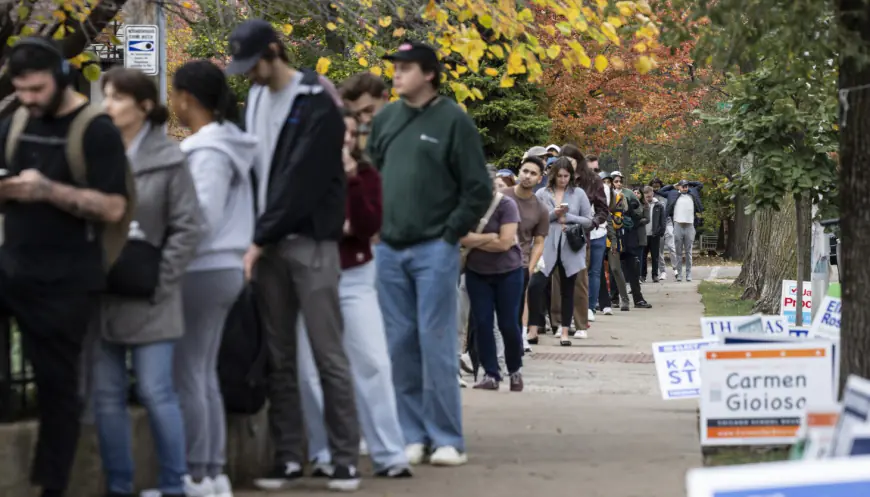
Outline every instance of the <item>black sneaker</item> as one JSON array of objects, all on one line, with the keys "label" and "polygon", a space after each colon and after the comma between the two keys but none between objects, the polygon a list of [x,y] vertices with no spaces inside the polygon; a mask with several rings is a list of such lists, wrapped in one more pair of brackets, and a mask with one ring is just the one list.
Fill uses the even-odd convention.
[{"label": "black sneaker", "polygon": [[254,479],[254,485],[261,490],[279,490],[287,487],[300,479],[303,475],[302,466],[298,463],[290,462],[278,463],[266,477]]},{"label": "black sneaker", "polygon": [[410,467],[407,465],[399,464],[385,469],[377,472],[375,476],[386,478],[409,478],[413,476]]},{"label": "black sneaker", "polygon": [[353,466],[344,466],[336,465],[334,469],[333,473],[330,477],[328,484],[329,490],[351,492],[356,491],[360,485],[360,477],[357,469]]},{"label": "black sneaker", "polygon": [[635,304],[635,308],[650,309],[652,308],[652,305],[645,301],[640,301],[636,303]]},{"label": "black sneaker", "polygon": [[334,471],[334,467],[330,464],[326,463],[322,463],[317,460],[312,461],[310,466],[311,472],[311,477],[316,478],[326,478],[331,477]]}]

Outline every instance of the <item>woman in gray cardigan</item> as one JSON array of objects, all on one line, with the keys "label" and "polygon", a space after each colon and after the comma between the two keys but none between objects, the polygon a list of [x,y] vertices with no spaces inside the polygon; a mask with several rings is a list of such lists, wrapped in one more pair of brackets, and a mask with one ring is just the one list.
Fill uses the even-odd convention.
[{"label": "woman in gray cardigan", "polygon": [[[191,175],[180,147],[165,136],[162,127],[169,114],[160,104],[157,89],[152,80],[139,71],[117,68],[106,73],[103,78],[104,107],[124,138],[135,182],[137,200],[128,241],[121,256],[109,274],[108,289],[102,299],[96,322],[101,338],[93,365],[94,407],[107,490],[109,496],[128,496],[134,493],[131,425],[128,410],[127,353],[131,353],[138,398],[147,410],[160,467],[159,496],[185,496],[185,483],[189,481],[186,464],[184,426],[178,399],[173,382],[173,355],[176,342],[184,333],[180,282],[203,234],[204,223]],[[156,287],[152,290],[130,290],[155,273]],[[138,277],[126,279],[119,277],[129,268]]]},{"label": "woman in gray cardigan", "polygon": [[561,157],[554,163],[549,173],[549,182],[547,187],[537,191],[536,196],[549,212],[550,226],[548,235],[545,241],[543,257],[544,265],[543,271],[535,273],[530,280],[528,301],[529,313],[529,333],[534,335],[541,328],[545,327],[545,313],[546,305],[545,292],[554,270],[558,268],[560,278],[562,323],[560,342],[562,346],[571,346],[569,327],[572,318],[575,280],[586,265],[586,257],[585,246],[578,251],[571,250],[564,232],[570,225],[579,225],[586,230],[592,225],[592,209],[586,193],[580,188],[574,187],[574,171],[571,163],[567,158]]}]

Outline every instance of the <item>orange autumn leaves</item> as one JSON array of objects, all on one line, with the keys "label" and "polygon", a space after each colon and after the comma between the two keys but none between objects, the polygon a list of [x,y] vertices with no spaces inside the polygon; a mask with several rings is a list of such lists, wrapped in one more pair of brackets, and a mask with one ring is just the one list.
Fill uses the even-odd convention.
[{"label": "orange autumn leaves", "polygon": [[[641,42],[629,47],[606,47],[609,64],[605,65],[597,53],[593,63],[596,70],[578,74],[553,65],[546,73],[544,85],[548,91],[554,138],[578,142],[588,149],[606,150],[628,139],[636,143],[648,140],[660,142],[674,140],[693,120],[691,114],[710,91],[709,85],[701,82],[709,75],[704,71],[696,69],[690,56],[691,46],[687,44],[673,53],[669,49],[659,48],[651,49]],[[655,67],[644,73],[629,67],[645,64],[647,60],[655,60]]]}]

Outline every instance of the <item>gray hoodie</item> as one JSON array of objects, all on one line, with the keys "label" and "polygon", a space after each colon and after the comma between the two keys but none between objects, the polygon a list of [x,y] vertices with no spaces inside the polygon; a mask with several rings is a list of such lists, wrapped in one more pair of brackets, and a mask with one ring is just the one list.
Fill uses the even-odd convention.
[{"label": "gray hoodie", "polygon": [[186,153],[198,198],[207,223],[207,235],[198,247],[196,256],[188,267],[188,271],[196,271],[241,268],[243,255],[252,242],[254,222],[254,197],[250,176],[250,172],[256,161],[257,147],[257,138],[242,131],[234,124],[213,122],[181,142],[181,150]]}]

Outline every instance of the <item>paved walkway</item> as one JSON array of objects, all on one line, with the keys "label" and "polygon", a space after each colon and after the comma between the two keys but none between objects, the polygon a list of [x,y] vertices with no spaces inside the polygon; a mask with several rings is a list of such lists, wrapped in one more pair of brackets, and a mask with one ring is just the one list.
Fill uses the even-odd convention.
[{"label": "paved walkway", "polygon": [[[697,267],[693,283],[648,283],[643,286],[644,296],[655,308],[599,316],[590,332],[590,338],[566,349],[549,337],[543,338],[524,367],[526,391],[521,394],[463,390],[464,418],[470,461],[466,467],[451,469],[417,467],[415,479],[401,481],[365,479],[359,497],[437,496],[516,497],[538,496],[627,497],[679,497],[685,495],[684,480],[686,470],[701,464],[696,424],[695,401],[662,401],[657,386],[650,345],[651,341],[697,338],[702,310],[696,284],[706,278],[732,276],[725,270]],[[323,481],[308,480],[284,496],[325,493]],[[239,497],[267,495],[255,492],[236,492]]]}]

